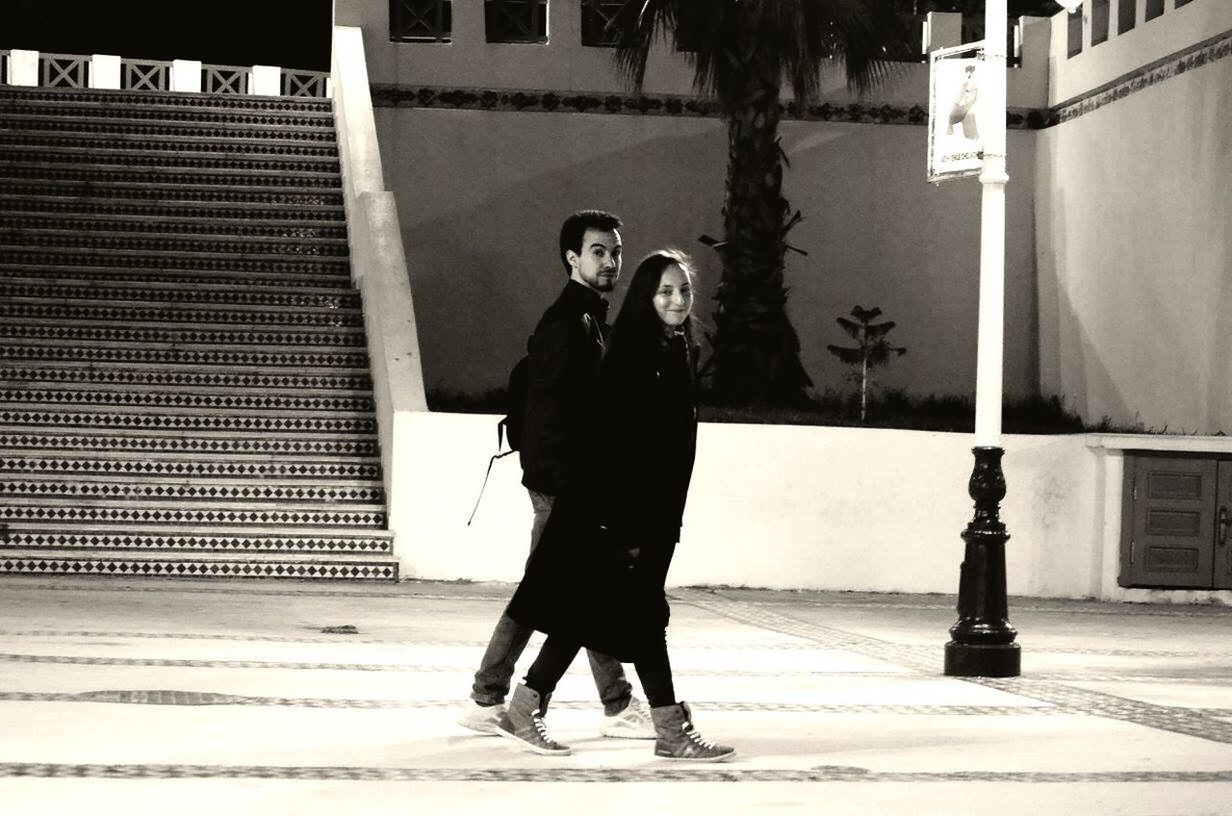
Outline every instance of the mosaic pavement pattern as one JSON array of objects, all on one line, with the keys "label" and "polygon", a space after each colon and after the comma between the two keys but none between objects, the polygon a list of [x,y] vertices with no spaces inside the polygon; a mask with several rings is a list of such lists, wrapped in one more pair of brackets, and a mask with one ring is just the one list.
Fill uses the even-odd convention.
[{"label": "mosaic pavement pattern", "polygon": [[[0,778],[192,779],[248,779],[475,782],[812,782],[917,783],[962,781],[1016,783],[1232,783],[1232,770],[1020,771],[980,770],[924,771],[879,770],[845,765],[820,765],[808,768],[746,768],[723,766],[562,767],[546,762],[542,768],[447,768],[269,764],[0,762]],[[367,637],[251,635],[23,627],[12,621],[0,630],[0,640],[10,644],[32,641],[54,653],[27,653],[10,649],[0,654],[0,667],[37,664],[70,667],[171,667],[199,669],[382,672],[470,675],[469,656],[477,656],[485,642],[470,638],[428,637],[414,641]],[[850,704],[730,700],[696,701],[708,711],[798,714],[1016,718],[1097,717],[1222,744],[1232,744],[1232,709],[1160,705],[1080,687],[1074,683],[1096,679],[1125,679],[1123,675],[1078,670],[1000,679],[982,678],[948,679],[1006,692],[1030,702],[1018,705]],[[760,651],[805,652],[812,648],[871,658],[903,671],[892,677],[919,680],[939,677],[940,648],[905,645],[801,619],[780,608],[719,590],[679,589],[671,592],[675,608],[703,614],[710,623],[725,621],[801,641],[764,638],[754,646]],[[400,699],[254,695],[170,689],[103,688],[72,692],[0,691],[0,703],[85,703],[136,706],[225,706],[306,709],[454,710],[460,700],[423,697]],[[407,647],[457,648],[462,659],[436,657],[423,663],[343,661],[253,660],[60,654],[64,643],[116,645],[116,641],[147,645],[165,653],[175,648],[171,640],[203,644],[335,644]],[[1112,645],[1104,648],[1048,650],[1109,657],[1220,658],[1222,651],[1189,648],[1140,650]],[[710,669],[693,666],[677,671],[677,675],[718,678],[809,677],[815,671],[749,666]],[[416,602],[436,598],[499,605],[503,595],[428,594],[410,596]],[[691,642],[678,651],[702,655],[725,646]],[[553,707],[568,710],[592,710],[590,701],[560,700]],[[313,596],[357,597],[343,590],[322,589]],[[405,592],[364,592],[366,598],[406,597]],[[305,595],[297,591],[272,589],[260,596]],[[863,672],[839,670],[827,674],[849,680]],[[139,595],[160,589],[135,586],[125,589]],[[184,593],[217,591],[185,586]]]}]

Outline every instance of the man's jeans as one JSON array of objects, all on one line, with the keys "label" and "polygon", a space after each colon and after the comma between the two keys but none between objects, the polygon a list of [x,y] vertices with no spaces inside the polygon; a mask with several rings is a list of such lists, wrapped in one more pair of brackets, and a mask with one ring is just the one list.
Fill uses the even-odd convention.
[{"label": "man's jeans", "polygon": [[[516,663],[526,646],[533,630],[517,623],[503,612],[495,628],[476,674],[471,698],[482,705],[503,703],[509,691]],[[625,709],[631,699],[632,689],[626,678],[622,664],[610,657],[587,649],[590,666],[606,715],[611,716]],[[530,546],[532,554],[537,545],[551,511],[554,497],[528,490],[534,512]]]}]

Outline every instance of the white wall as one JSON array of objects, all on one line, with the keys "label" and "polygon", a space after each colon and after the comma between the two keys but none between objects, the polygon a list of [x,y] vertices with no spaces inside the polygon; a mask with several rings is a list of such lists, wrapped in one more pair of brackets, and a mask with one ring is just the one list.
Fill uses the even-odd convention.
[{"label": "white wall", "polygon": [[[1163,80],[1040,133],[1035,202],[1038,232],[1039,316],[1041,387],[1046,393],[1064,393],[1071,406],[1095,422],[1106,415],[1118,422],[1187,433],[1232,432],[1232,355],[1228,354],[1232,332],[1232,98],[1232,58],[1222,58]],[[1199,0],[1191,6],[1224,6]]]},{"label": "white wall", "polygon": [[[672,582],[902,592],[955,592],[964,545],[959,535],[973,515],[973,503],[966,490],[973,463],[970,435],[823,427],[781,427],[705,424],[699,436],[699,456]],[[1004,467],[1009,492],[1001,515],[1012,536],[1007,548],[1007,581],[1010,594],[1082,598],[1097,592],[1095,461],[1078,436],[1036,437],[1006,437]]]},{"label": "white wall", "polygon": [[[821,427],[703,424],[682,539],[668,582],[672,585],[708,584],[811,589],[955,593],[964,545],[960,535],[974,513],[967,486],[973,464],[970,435]],[[495,416],[432,413],[413,417],[415,450],[406,452],[425,464],[406,516],[414,525],[397,543],[405,578],[519,581],[527,551],[531,513],[515,456],[497,461],[472,525],[467,525],[494,442]],[[1044,437],[1006,436],[1004,467],[1008,489],[1002,515],[1012,537],[1007,546],[1008,592],[1015,595],[1074,598],[1100,596],[1104,563],[1104,497],[1100,459],[1081,436]]]}]

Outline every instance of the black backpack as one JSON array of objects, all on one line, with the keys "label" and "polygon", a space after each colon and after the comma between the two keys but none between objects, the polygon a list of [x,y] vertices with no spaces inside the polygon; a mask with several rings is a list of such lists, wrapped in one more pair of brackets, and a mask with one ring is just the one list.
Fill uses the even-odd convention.
[{"label": "black backpack", "polygon": [[[493,461],[516,451],[520,451],[524,426],[529,387],[529,354],[525,354],[513,367],[510,372],[506,392],[507,413],[498,423],[497,429],[498,439],[498,453],[493,457]],[[581,318],[585,329],[589,335],[600,332],[593,318],[588,314],[584,313]],[[506,442],[510,450],[500,453],[501,449]],[[526,343],[529,350],[530,338]]]},{"label": "black backpack", "polygon": [[[506,393],[506,414],[497,424],[498,445],[497,452],[490,458],[483,482],[468,524],[472,522],[493,466],[496,460],[521,450],[522,436],[524,428],[529,389],[529,354],[524,354],[510,371]],[[588,335],[593,336],[597,332],[602,340],[602,332],[590,314],[584,313],[581,318]],[[509,450],[501,451],[505,444],[508,444]],[[529,350],[530,342],[529,338],[526,344]]]},{"label": "black backpack", "polygon": [[[497,431],[498,437],[498,457],[520,450],[525,420],[526,405],[528,398],[528,381],[529,355],[524,355],[512,368],[509,375],[506,397],[507,414],[498,422]],[[506,441],[510,449],[504,453],[499,453],[502,446]]]},{"label": "black backpack", "polygon": [[[510,371],[506,393],[506,415],[497,423],[497,433],[498,439],[497,452],[490,459],[480,491],[468,522],[468,527],[472,522],[495,461],[520,450],[525,419],[529,387],[529,353],[522,356]],[[509,449],[502,452],[502,448],[507,442]]]}]

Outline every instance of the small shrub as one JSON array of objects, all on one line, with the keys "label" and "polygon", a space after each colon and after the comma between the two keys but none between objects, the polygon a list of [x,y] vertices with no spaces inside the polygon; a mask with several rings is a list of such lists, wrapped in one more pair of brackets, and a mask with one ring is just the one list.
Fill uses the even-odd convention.
[{"label": "small shrub", "polygon": [[840,316],[836,322],[857,344],[854,348],[842,347],[833,344],[827,345],[827,349],[844,363],[854,367],[853,371],[848,374],[848,379],[859,387],[860,421],[864,422],[867,418],[870,388],[876,384],[870,373],[875,368],[887,365],[894,356],[901,356],[907,353],[907,348],[891,346],[886,336],[897,324],[893,321],[873,323],[882,313],[880,308],[865,309],[857,304],[850,312],[855,321]]}]

